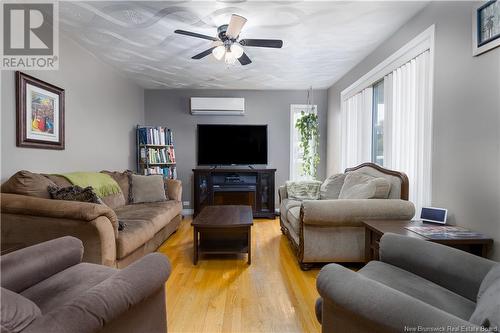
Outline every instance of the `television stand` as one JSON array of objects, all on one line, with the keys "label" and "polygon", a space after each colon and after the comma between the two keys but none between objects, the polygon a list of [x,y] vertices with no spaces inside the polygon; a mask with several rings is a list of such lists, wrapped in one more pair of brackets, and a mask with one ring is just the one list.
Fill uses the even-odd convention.
[{"label": "television stand", "polygon": [[276,169],[261,169],[250,167],[249,169],[243,168],[199,168],[193,169],[194,177],[194,216],[200,213],[204,206],[223,205],[247,205],[252,207],[253,216],[259,218],[275,218],[275,175]]}]

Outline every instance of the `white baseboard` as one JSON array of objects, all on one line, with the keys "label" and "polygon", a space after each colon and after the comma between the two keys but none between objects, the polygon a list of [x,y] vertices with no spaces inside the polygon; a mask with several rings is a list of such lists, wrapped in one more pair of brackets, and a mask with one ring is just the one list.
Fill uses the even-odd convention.
[{"label": "white baseboard", "polygon": [[184,209],[183,208],[182,213],[183,216],[192,215],[194,214],[194,209]]}]

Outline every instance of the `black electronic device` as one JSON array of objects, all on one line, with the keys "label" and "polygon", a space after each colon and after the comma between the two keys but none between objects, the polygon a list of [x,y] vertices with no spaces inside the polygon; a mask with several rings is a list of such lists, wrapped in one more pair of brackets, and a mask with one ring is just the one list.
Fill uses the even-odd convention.
[{"label": "black electronic device", "polygon": [[198,125],[197,138],[197,155],[198,165],[207,165],[211,166],[226,165],[266,165],[268,161],[267,125],[214,125]]}]

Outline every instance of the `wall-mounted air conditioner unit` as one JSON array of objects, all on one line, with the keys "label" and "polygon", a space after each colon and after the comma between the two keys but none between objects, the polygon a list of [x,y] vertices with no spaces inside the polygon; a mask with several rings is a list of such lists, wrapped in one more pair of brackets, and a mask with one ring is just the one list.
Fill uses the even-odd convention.
[{"label": "wall-mounted air conditioner unit", "polygon": [[190,102],[190,109],[192,115],[225,115],[227,116],[232,115],[236,115],[240,116],[244,115],[245,107],[244,98],[230,98],[208,97],[191,97]]}]

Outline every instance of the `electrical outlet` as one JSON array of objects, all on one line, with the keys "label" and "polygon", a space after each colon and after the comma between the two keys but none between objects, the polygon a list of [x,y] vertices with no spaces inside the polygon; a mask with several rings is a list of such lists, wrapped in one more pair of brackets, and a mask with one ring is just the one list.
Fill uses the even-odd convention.
[{"label": "electrical outlet", "polygon": [[190,201],[183,201],[183,206],[190,206]]}]

